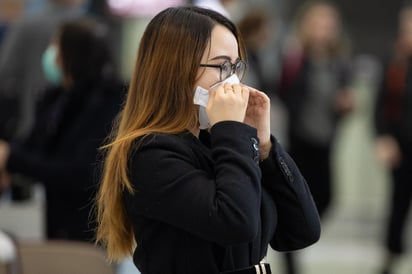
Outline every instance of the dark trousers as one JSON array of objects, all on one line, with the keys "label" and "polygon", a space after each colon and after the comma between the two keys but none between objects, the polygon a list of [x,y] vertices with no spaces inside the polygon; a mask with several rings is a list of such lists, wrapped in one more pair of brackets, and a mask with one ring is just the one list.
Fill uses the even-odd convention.
[{"label": "dark trousers", "polygon": [[402,253],[404,248],[403,244],[404,232],[412,197],[412,154],[411,156],[412,151],[403,153],[403,159],[401,165],[397,168],[393,170],[392,195],[390,202],[390,208],[387,228],[386,233],[386,247],[391,253],[398,254]]},{"label": "dark trousers", "polygon": [[326,146],[318,146],[295,138],[291,138],[289,151],[291,156],[296,163],[299,169],[306,180],[311,192],[318,210],[319,215],[322,217],[326,210],[330,205],[332,193],[331,171],[330,154],[331,152],[330,145]]},{"label": "dark trousers", "polygon": [[[322,217],[329,206],[331,201],[332,195],[331,168],[331,145],[323,146],[316,145],[305,141],[298,138],[290,137],[289,152],[291,156],[296,163],[299,169],[306,180],[310,189],[320,217]],[[287,252],[285,255],[285,269],[287,274],[296,274],[300,272],[293,252]]]}]

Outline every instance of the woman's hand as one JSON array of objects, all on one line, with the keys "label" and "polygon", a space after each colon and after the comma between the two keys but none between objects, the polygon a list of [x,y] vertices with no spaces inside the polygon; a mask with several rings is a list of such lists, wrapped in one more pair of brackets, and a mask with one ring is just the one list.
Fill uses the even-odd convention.
[{"label": "woman's hand", "polygon": [[349,89],[344,89],[346,90],[340,90],[337,94],[335,100],[335,110],[336,110],[338,114],[346,114],[350,112],[354,109],[355,103],[354,95],[353,94]]},{"label": "woman's hand", "polygon": [[249,98],[248,106],[246,112],[244,123],[256,128],[258,132],[258,137],[260,141],[259,148],[260,148],[261,160],[267,158],[269,154],[271,146],[270,135],[271,137],[270,122],[270,100],[268,96],[264,93],[258,90],[251,87],[248,87],[250,91]]},{"label": "woman's hand", "polygon": [[225,84],[217,87],[216,90],[210,89],[209,101],[206,110],[211,126],[212,126],[216,123],[229,120],[233,121],[244,122],[246,110],[248,106],[249,94],[249,89],[245,86],[238,84],[230,85],[232,84]]},{"label": "woman's hand", "polygon": [[0,170],[0,195],[7,190],[10,186],[11,182],[11,178],[9,174],[6,170]]},{"label": "woman's hand", "polygon": [[8,158],[9,158],[10,149],[9,145],[6,141],[2,140],[0,140],[0,170],[4,170],[6,167]]},{"label": "woman's hand", "polygon": [[391,169],[395,168],[399,166],[402,160],[402,154],[399,147],[398,142],[392,136],[388,135],[383,135],[379,137],[378,137],[376,141],[376,147],[375,147],[377,159],[385,168]]},{"label": "woman's hand", "polygon": [[8,188],[10,184],[10,177],[6,169],[7,161],[9,156],[10,150],[9,145],[6,141],[0,140],[0,194]]}]

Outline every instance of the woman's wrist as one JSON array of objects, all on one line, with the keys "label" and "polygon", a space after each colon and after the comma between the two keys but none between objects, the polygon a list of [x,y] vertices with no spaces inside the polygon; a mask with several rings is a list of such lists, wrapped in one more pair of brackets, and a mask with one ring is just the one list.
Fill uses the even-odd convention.
[{"label": "woman's wrist", "polygon": [[269,157],[270,151],[272,147],[272,143],[270,139],[266,142],[262,143],[259,144],[260,157],[260,161],[262,161]]}]

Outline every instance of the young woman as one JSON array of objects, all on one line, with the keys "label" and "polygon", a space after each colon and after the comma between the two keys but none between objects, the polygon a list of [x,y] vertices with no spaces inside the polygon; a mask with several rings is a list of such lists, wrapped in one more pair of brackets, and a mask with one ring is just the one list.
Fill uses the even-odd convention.
[{"label": "young woman", "polygon": [[117,260],[134,253],[134,263],[142,273],[209,273],[270,273],[269,265],[260,262],[264,259],[269,244],[276,250],[292,250],[306,247],[319,239],[320,225],[317,211],[305,181],[292,161],[270,133],[270,100],[264,93],[239,83],[245,71],[244,50],[238,30],[228,19],[213,11],[194,7],[167,8],[153,18],[147,27],[141,41],[133,77],[125,104],[111,142],[107,146],[103,177],[97,199],[98,221],[97,241],[106,245],[110,259]]},{"label": "young woman", "polygon": [[[325,215],[332,203],[334,194],[333,183],[332,152],[338,126],[343,117],[350,112],[353,106],[353,100],[350,85],[351,78],[349,48],[343,28],[343,22],[340,16],[339,9],[328,1],[322,0],[307,0],[300,8],[296,16],[294,29],[286,41],[282,58],[281,75],[278,88],[278,96],[283,102],[288,115],[288,128],[287,132],[289,148],[288,152],[295,161],[303,175],[306,178],[321,218]],[[296,274],[300,272],[292,254],[287,253],[287,274]]]}]

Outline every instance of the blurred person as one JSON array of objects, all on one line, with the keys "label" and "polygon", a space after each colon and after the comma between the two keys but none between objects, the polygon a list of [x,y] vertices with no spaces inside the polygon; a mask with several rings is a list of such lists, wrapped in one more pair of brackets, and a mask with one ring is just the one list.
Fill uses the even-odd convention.
[{"label": "blurred person", "polygon": [[270,36],[269,33],[269,20],[268,16],[264,10],[259,8],[249,10],[243,18],[238,22],[238,26],[244,40],[246,51],[248,66],[248,70],[244,80],[245,83],[265,92],[268,93],[271,86],[266,79],[263,69],[261,53],[262,49],[268,44]]},{"label": "blurred person", "polygon": [[[340,17],[337,8],[328,2],[324,1],[310,1],[301,8],[296,24],[296,30],[286,47],[283,56],[282,69],[278,92],[289,112],[290,119],[289,134],[291,154],[296,156],[296,161],[302,163],[299,165],[313,192],[314,198],[321,216],[324,213],[331,201],[330,159],[330,151],[335,136],[335,132],[339,119],[353,108],[353,98],[349,87],[350,81],[350,62],[344,38],[342,37]],[[319,157],[318,161],[308,160],[307,155]],[[324,168],[320,171],[312,166],[321,163]]]},{"label": "blurred person", "polygon": [[[349,88],[350,80],[350,66],[348,50],[343,32],[341,19],[337,7],[326,1],[310,1],[303,4],[296,16],[295,28],[287,42],[283,53],[281,74],[278,88],[279,96],[284,103],[288,113],[288,136],[289,152],[298,165],[310,188],[321,219],[329,207],[332,199],[332,185],[331,154],[337,126],[341,117],[353,108],[353,99]],[[287,274],[299,273],[292,254],[287,254]]]},{"label": "blurred person", "polygon": [[43,11],[22,18],[10,26],[4,38],[0,54],[0,138],[7,139],[14,137],[25,138],[33,124],[33,119],[35,110],[34,108],[37,97],[47,82],[41,68],[41,57],[58,25],[65,20],[83,15],[86,11],[85,6],[87,0],[49,0],[48,5]]},{"label": "blurred person", "polygon": [[295,250],[311,245],[319,239],[320,227],[317,211],[305,181],[293,161],[270,133],[270,100],[265,93],[240,83],[246,68],[244,46],[237,27],[224,16],[212,10],[191,6],[169,8],[156,15],[149,23],[140,42],[135,69],[124,107],[110,141],[106,146],[103,175],[97,198],[98,242],[107,248],[109,258],[115,261],[134,253],[134,263],[143,274],[194,273],[255,273],[256,268],[271,274],[269,265],[262,262],[270,245],[276,250]]},{"label": "blurred person", "polygon": [[376,145],[377,156],[380,161],[392,174],[391,195],[388,222],[386,226],[385,246],[387,253],[380,273],[385,274],[393,273],[392,270],[397,258],[404,252],[404,242],[405,232],[412,196],[412,102],[412,65],[412,4],[408,4],[399,12],[399,25],[398,36],[391,54],[384,66],[383,79],[380,92],[377,96],[375,114],[375,124],[377,136]]},{"label": "blurred person", "polygon": [[83,18],[63,23],[59,28],[51,43],[43,55],[43,67],[46,77],[55,84],[46,90],[38,106],[33,129],[26,141],[14,140],[7,142],[0,139],[0,171],[11,176],[11,184],[17,176],[23,176],[34,183],[40,182],[44,184],[46,195],[47,239],[61,239],[93,241],[94,235],[92,223],[89,226],[89,215],[94,194],[96,190],[95,166],[98,156],[98,149],[109,132],[113,121],[120,108],[123,88],[114,72],[104,25],[88,18]]},{"label": "blurred person", "polygon": [[279,47],[270,41],[278,34],[274,33],[269,15],[262,5],[257,7],[249,7],[246,12],[237,23],[245,44],[248,68],[244,78],[242,82],[264,92],[270,97],[271,103],[271,129],[281,144],[286,145],[286,140],[285,135],[287,123],[284,107],[276,94],[271,91],[275,88],[278,69],[278,60],[276,60],[276,54],[273,49]]},{"label": "blurred person", "polygon": [[188,2],[196,6],[213,10],[219,13],[228,18],[230,18],[231,17],[229,12],[226,6],[231,3],[235,1],[236,0],[191,0]]},{"label": "blurred person", "polygon": [[21,16],[23,12],[23,1],[21,0],[0,0],[0,48],[1,48],[4,36],[6,34],[10,24],[11,24]]}]

